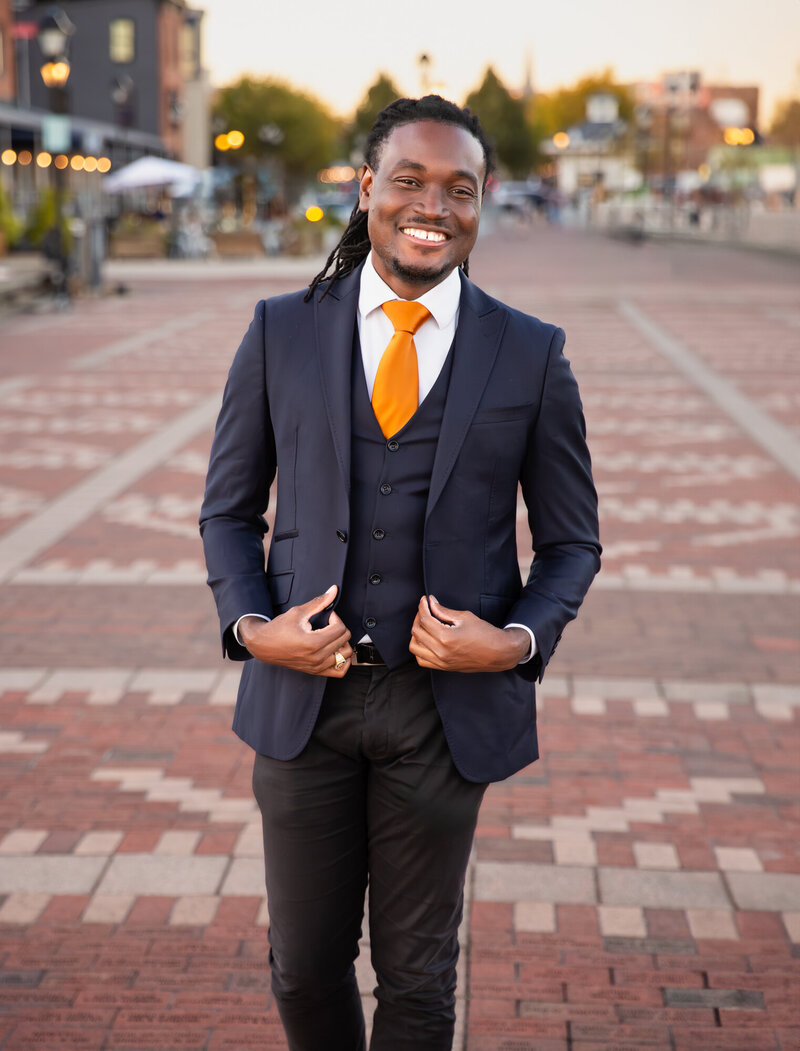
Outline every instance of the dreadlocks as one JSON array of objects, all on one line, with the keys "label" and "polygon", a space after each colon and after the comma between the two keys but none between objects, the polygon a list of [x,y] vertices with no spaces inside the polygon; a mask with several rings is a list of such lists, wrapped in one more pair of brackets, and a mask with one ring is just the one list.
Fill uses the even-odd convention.
[{"label": "dreadlocks", "polygon": [[[432,121],[455,125],[468,131],[481,144],[485,162],[484,188],[493,167],[493,151],[476,116],[467,108],[461,108],[437,95],[428,95],[419,99],[402,98],[391,103],[379,113],[367,137],[365,148],[365,163],[373,171],[377,171],[382,146],[397,126],[422,121]],[[321,283],[329,282],[323,296],[329,291],[332,283],[353,271],[368,255],[371,247],[367,229],[368,215],[356,203],[342,237],[329,256],[322,271],[315,276],[304,298],[307,303]],[[468,258],[460,266],[468,275]]]}]

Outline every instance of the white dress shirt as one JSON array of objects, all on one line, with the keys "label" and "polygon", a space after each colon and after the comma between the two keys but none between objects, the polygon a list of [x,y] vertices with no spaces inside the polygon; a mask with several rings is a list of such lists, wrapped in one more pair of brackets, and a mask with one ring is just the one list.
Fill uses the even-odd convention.
[{"label": "white dress shirt", "polygon": [[[437,380],[452,345],[458,321],[461,287],[458,270],[454,269],[445,279],[417,299],[431,314],[414,334],[418,365],[419,403],[423,401]],[[395,332],[393,324],[381,308],[383,303],[401,298],[384,282],[375,269],[370,252],[362,269],[358,304],[357,321],[363,366],[369,395],[371,400],[375,378],[381,358]],[[526,663],[537,653],[537,646],[534,634],[526,625],[514,623],[504,627],[522,627],[532,639],[530,651],[520,663]],[[246,614],[234,624],[233,632],[237,642],[241,644],[238,629],[244,616],[253,615],[269,620],[261,614]],[[358,642],[370,641],[366,634]]]}]

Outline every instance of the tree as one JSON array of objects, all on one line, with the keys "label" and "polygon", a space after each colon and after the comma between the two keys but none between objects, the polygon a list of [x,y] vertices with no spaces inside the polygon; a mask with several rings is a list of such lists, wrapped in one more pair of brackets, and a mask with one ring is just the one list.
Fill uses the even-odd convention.
[{"label": "tree", "polygon": [[800,99],[786,99],[778,103],[769,134],[769,142],[772,144],[793,147],[800,147]]},{"label": "tree", "polygon": [[465,104],[478,116],[485,131],[494,144],[499,165],[507,170],[512,177],[523,178],[529,174],[537,156],[536,144],[531,129],[526,121],[524,101],[511,95],[491,66],[487,69],[480,87],[468,95]]},{"label": "tree", "polygon": [[253,157],[259,159],[277,157],[282,163],[288,177],[297,182],[311,178],[322,167],[330,163],[336,153],[341,125],[322,102],[280,80],[273,78],[256,79],[246,76],[219,91],[214,108],[214,116],[226,131],[235,129],[244,133],[245,141],[240,149],[226,154],[226,158]]},{"label": "tree", "polygon": [[613,70],[607,69],[600,73],[590,74],[580,79],[575,85],[560,89],[548,95],[536,95],[529,104],[528,117],[547,139],[558,132],[580,123],[586,119],[586,104],[589,96],[596,93],[611,94],[617,98],[619,105],[619,118],[629,123],[633,115],[633,102],[626,87],[615,82]]},{"label": "tree", "polygon": [[351,148],[360,148],[380,111],[396,99],[403,97],[403,94],[388,75],[384,73],[380,73],[375,81],[368,89],[355,112],[349,134]]}]

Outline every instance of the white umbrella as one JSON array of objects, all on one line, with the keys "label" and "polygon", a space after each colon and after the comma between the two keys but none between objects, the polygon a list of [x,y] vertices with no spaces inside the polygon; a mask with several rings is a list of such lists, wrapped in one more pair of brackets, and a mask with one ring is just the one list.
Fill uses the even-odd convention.
[{"label": "white umbrella", "polygon": [[180,186],[182,189],[188,185],[195,186],[201,177],[201,173],[191,165],[153,156],[144,156],[103,179],[103,188],[106,193],[117,193],[140,188],[160,186]]}]

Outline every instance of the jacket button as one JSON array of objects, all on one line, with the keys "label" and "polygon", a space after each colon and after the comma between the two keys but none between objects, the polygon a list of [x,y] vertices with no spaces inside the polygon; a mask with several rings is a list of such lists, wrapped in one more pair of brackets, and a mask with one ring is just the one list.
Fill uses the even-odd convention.
[{"label": "jacket button", "polygon": [[373,539],[378,540],[382,540],[386,535],[384,529],[376,528],[372,533]]},{"label": "jacket button", "polygon": [[367,617],[364,622],[364,626],[369,629],[374,629],[377,625],[377,620],[372,617]]},{"label": "jacket button", "polygon": [[340,530],[336,530],[336,535],[339,540],[344,543],[347,541],[347,536],[346,532]]},{"label": "jacket button", "polygon": [[388,450],[393,452],[399,450],[399,441],[392,439],[387,444]]},{"label": "jacket button", "polygon": [[374,572],[369,578],[369,583],[373,585],[377,585],[382,582],[382,578],[380,574]]},{"label": "jacket button", "polygon": [[383,483],[380,487],[380,493],[383,495],[389,495],[392,491],[392,486],[388,483]]}]

